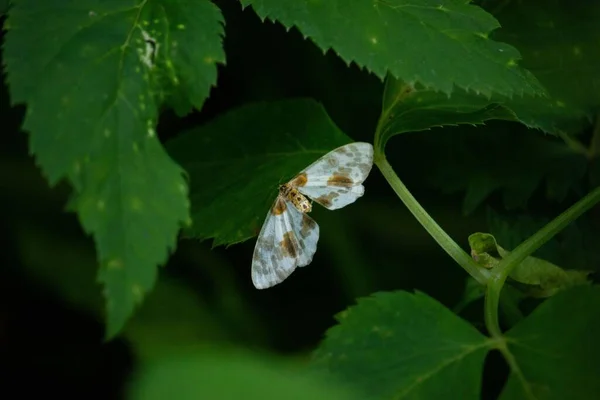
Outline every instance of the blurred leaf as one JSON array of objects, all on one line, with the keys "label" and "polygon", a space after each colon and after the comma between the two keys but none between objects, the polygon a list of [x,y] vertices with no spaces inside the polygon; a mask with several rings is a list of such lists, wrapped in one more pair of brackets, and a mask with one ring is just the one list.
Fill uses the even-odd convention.
[{"label": "blurred leaf", "polygon": [[[569,269],[590,270],[600,272],[600,253],[597,248],[600,241],[600,229],[594,226],[594,218],[581,218],[573,222],[535,253],[541,257]],[[529,214],[499,214],[488,207],[487,212],[487,222],[491,233],[508,248],[514,248],[549,222],[551,218],[533,216]]]},{"label": "blurred leaf", "polygon": [[499,399],[513,400],[518,399],[579,399],[586,400],[600,397],[600,347],[597,342],[600,335],[600,320],[598,312],[600,308],[600,288],[596,286],[574,288],[558,294],[547,300],[525,319],[506,333],[506,343],[519,368],[519,373],[513,370]]},{"label": "blurred leaf", "polygon": [[334,125],[321,105],[310,99],[293,99],[273,102],[264,102],[246,105],[221,115],[205,125],[182,134],[167,143],[168,152],[188,171],[190,178],[190,191],[193,225],[185,231],[187,235],[203,239],[214,238],[214,245],[230,244],[244,241],[257,235],[270,207],[278,192],[277,186],[290,179],[321,156],[339,146],[352,141]]},{"label": "blurred leaf", "polygon": [[[188,286],[163,274],[153,291],[147,297],[145,302],[127,324],[122,335],[129,340],[138,358],[144,362],[178,350],[194,348],[209,340],[213,341],[218,340],[225,341],[229,339],[223,327],[210,311],[198,293]],[[73,307],[91,314],[100,321],[102,314],[102,300],[100,287],[95,280],[96,263],[92,246],[89,241],[57,234],[46,227],[21,223],[16,231],[18,247],[21,262],[30,278]]]},{"label": "blurred leaf", "polygon": [[0,16],[2,16],[8,12],[9,8],[11,5],[11,0],[0,0]]},{"label": "blurred leaf", "polygon": [[132,400],[161,400],[172,398],[180,400],[203,399],[236,400],[243,399],[272,400],[352,400],[358,397],[332,383],[293,369],[288,364],[257,355],[230,350],[206,351],[182,355],[174,355],[144,366],[131,387],[128,398]]},{"label": "blurred leaf", "polygon": [[493,124],[484,129],[464,129],[450,134],[440,131],[419,138],[419,145],[428,149],[423,158],[427,166],[423,179],[449,193],[466,190],[463,206],[463,214],[470,214],[488,197],[497,190],[502,192],[504,203],[507,209],[524,207],[534,191],[545,182],[545,195],[549,199],[560,203],[571,192],[577,190],[585,174],[588,160],[585,155],[555,137],[539,135],[537,132],[503,124]]},{"label": "blurred leaf", "polygon": [[390,0],[373,2],[368,0],[354,1],[351,6],[339,1],[315,2],[300,2],[293,0],[241,0],[244,6],[251,5],[260,17],[279,21],[288,28],[295,26],[325,51],[332,49],[348,63],[354,62],[361,67],[365,67],[383,80],[388,71],[395,77],[410,82],[418,82],[449,94],[455,86],[489,96],[494,92],[510,96],[523,93],[538,94],[545,92],[532,74],[518,66],[519,52],[513,47],[487,39],[489,34],[500,26],[494,17],[465,0],[450,0],[441,5],[439,1]]},{"label": "blurred leaf", "polygon": [[386,81],[383,105],[383,113],[379,140],[382,146],[393,136],[401,133],[428,130],[434,127],[463,124],[476,125],[482,124],[487,120],[494,119],[517,120],[516,116],[509,110],[498,104],[492,103],[488,98],[460,90],[456,90],[450,96],[418,85],[413,85],[389,76]]},{"label": "blurred leaf", "polygon": [[107,316],[107,338],[118,333],[144,295],[155,284],[157,264],[163,263],[174,246],[180,225],[189,219],[187,188],[179,167],[169,158],[160,144],[154,130],[160,106],[164,99],[185,94],[188,103],[200,108],[216,78],[216,63],[224,59],[221,47],[222,19],[218,9],[210,2],[167,1],[145,2],[113,0],[106,1],[90,0],[77,2],[21,0],[11,9],[4,54],[13,103],[28,103],[24,129],[31,133],[30,147],[52,186],[66,177],[76,189],[70,207],[78,213],[85,231],[94,235],[100,264],[99,278],[105,285]]},{"label": "blurred leaf", "polygon": [[[591,271],[587,271],[565,270],[558,266],[549,262],[535,257],[529,256],[511,271],[510,277],[516,281],[524,284],[538,286],[528,290],[528,294],[538,297],[549,297],[560,291],[572,286],[590,283],[587,278]],[[487,268],[494,268],[499,264],[500,260],[506,257],[510,253],[497,244],[496,240],[493,235],[485,233],[476,233],[469,236],[469,242],[473,258],[478,264],[483,265]],[[491,253],[497,253],[500,258],[495,258]]]},{"label": "blurred leaf", "polygon": [[[510,106],[518,114],[529,113],[535,122],[544,124],[548,118],[557,119],[555,124],[567,131],[576,132],[572,122],[578,121],[590,124],[589,121],[581,121],[582,117],[590,117],[600,105],[600,53],[598,49],[600,42],[600,30],[597,23],[600,18],[600,3],[596,1],[585,1],[573,2],[562,0],[529,0],[525,2],[494,1],[489,3],[497,4],[497,9],[492,11],[502,24],[502,29],[494,32],[492,37],[516,45],[523,54],[523,66],[532,72],[548,90],[551,97],[547,99],[518,99]],[[552,113],[552,107],[556,109],[557,113]],[[561,121],[560,116],[568,117]]]},{"label": "blurred leaf", "polygon": [[358,304],[336,316],[339,324],[328,331],[325,339],[315,354],[314,367],[326,369],[334,376],[377,399],[408,398],[413,399],[437,399],[452,393],[453,397],[463,399],[479,399],[483,364],[485,356],[491,345],[487,338],[466,322],[455,315],[439,303],[419,291],[415,294],[400,291],[391,293],[377,293],[370,297],[359,300]]},{"label": "blurred leaf", "polygon": [[[126,325],[123,334],[130,342],[139,360],[144,362],[178,350],[195,348],[208,341],[220,340],[225,342],[229,339],[223,327],[210,311],[198,293],[188,286],[163,274],[155,287],[139,310]],[[101,289],[95,278],[96,263],[92,245],[89,241],[58,234],[55,229],[50,230],[46,227],[21,223],[16,231],[20,260],[30,278],[67,303],[71,307],[82,310],[100,320],[102,316],[102,306]]]}]

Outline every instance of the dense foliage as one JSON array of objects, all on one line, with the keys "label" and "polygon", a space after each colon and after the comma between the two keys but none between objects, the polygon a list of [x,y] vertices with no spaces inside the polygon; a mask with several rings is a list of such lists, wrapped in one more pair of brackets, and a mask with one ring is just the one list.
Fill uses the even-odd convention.
[{"label": "dense foliage", "polygon": [[[2,59],[4,69],[2,177],[8,241],[4,273],[7,298],[26,298],[39,287],[53,299],[102,322],[105,349],[124,339],[135,354],[135,374],[125,393],[135,399],[189,398],[334,399],[437,399],[450,393],[461,399],[589,399],[600,395],[600,289],[594,282],[600,256],[600,2],[532,1],[407,0],[306,1],[294,0],[16,0],[0,2],[4,25]],[[365,197],[341,211],[314,210],[323,232],[315,262],[276,288],[258,293],[248,283],[252,246],[279,184],[340,144],[361,140],[374,143],[376,166],[367,181]],[[248,351],[250,347],[280,350],[310,351],[310,359],[300,369],[291,357],[280,359]],[[38,334],[53,330],[51,317]]]}]

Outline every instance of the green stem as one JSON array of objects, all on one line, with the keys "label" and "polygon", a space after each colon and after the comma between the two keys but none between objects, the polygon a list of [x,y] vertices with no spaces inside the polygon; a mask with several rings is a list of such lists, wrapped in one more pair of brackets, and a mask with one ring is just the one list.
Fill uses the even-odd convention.
[{"label": "green stem", "polygon": [[376,146],[375,163],[378,167],[392,188],[413,215],[426,230],[447,253],[479,283],[484,285],[488,281],[489,272],[479,267],[472,259],[435,221],[425,210],[411,194],[395,173],[385,157]]},{"label": "green stem", "polygon": [[576,219],[600,201],[600,186],[591,192],[579,201],[522,243],[512,251],[495,267],[487,285],[484,314],[486,326],[491,336],[498,337],[502,335],[499,324],[498,317],[498,307],[501,290],[507,278],[517,265],[533,253],[570,223]]},{"label": "green stem", "polygon": [[600,112],[597,116],[593,132],[593,135],[590,144],[589,153],[589,157],[592,158],[600,156]]}]

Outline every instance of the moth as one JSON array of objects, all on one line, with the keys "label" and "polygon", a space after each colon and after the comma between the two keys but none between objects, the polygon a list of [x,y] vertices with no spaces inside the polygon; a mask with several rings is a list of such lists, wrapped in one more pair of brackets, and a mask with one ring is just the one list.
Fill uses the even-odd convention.
[{"label": "moth", "polygon": [[278,195],[267,215],[257,240],[253,255],[251,275],[254,286],[258,289],[266,289],[282,282],[297,268],[310,264],[316,251],[319,234],[319,226],[308,214],[312,209],[312,200],[330,210],[336,210],[354,202],[365,193],[362,184],[371,171],[373,163],[373,148],[371,144],[362,142],[354,142],[335,149],[317,160],[288,182],[280,186]]}]

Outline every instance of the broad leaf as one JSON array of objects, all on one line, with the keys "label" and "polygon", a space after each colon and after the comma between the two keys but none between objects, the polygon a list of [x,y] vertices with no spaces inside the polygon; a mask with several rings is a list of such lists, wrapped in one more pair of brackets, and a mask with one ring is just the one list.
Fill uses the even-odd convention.
[{"label": "broad leaf", "polygon": [[273,102],[249,104],[221,115],[205,125],[182,134],[167,143],[168,152],[189,172],[193,225],[185,231],[187,235],[203,239],[214,238],[214,245],[230,244],[247,240],[258,233],[270,207],[278,192],[278,184],[284,183],[321,156],[339,146],[352,141],[334,125],[321,105],[305,98]]},{"label": "broad leaf", "polygon": [[465,124],[474,125],[482,124],[486,121],[492,119],[517,120],[516,116],[508,109],[498,103],[494,103],[482,96],[460,90],[455,91],[449,96],[445,94],[400,80],[388,76],[384,94],[382,119],[380,123],[378,142],[382,149],[392,136],[403,133],[426,130],[436,127]]},{"label": "broad leaf", "polygon": [[586,1],[574,3],[557,0],[529,0],[525,2],[489,2],[491,8],[498,3],[502,3],[493,14],[501,21],[502,29],[494,32],[493,37],[517,46],[523,55],[523,66],[534,73],[548,90],[551,97],[546,100],[538,98],[514,99],[511,108],[519,115],[529,114],[531,119],[529,125],[536,123],[541,126],[552,124],[564,131],[576,133],[581,123],[590,123],[582,117],[590,117],[600,105],[600,54],[597,50],[600,39],[598,24],[600,17],[600,3],[595,1]]},{"label": "broad leaf", "polygon": [[388,71],[395,77],[410,82],[419,82],[425,86],[451,94],[454,85],[489,96],[493,93],[508,95],[528,93],[538,94],[544,91],[532,74],[518,66],[519,54],[515,48],[504,43],[494,42],[488,38],[489,33],[499,27],[498,22],[488,13],[466,0],[391,0],[383,1],[357,0],[350,5],[342,1],[242,0],[244,6],[251,5],[260,17],[279,21],[288,28],[296,27],[325,51],[332,49],[348,63],[353,62],[371,71],[383,80]]},{"label": "broad leaf", "polygon": [[[534,287],[528,288],[527,293],[535,297],[548,297],[560,291],[573,286],[589,283],[588,276],[591,271],[566,270],[545,260],[533,256],[529,256],[510,272],[510,277],[516,281],[528,285],[535,285]],[[471,248],[471,253],[473,258],[478,264],[491,269],[495,268],[510,252],[502,248],[496,241],[493,235],[485,233],[476,233],[469,236],[469,244]]]},{"label": "broad leaf", "polygon": [[450,134],[441,130],[428,135],[422,135],[417,139],[419,147],[427,148],[428,152],[423,156],[423,165],[427,166],[423,175],[424,180],[448,193],[466,191],[462,209],[465,214],[470,214],[495,191],[500,191],[506,208],[511,209],[523,208],[535,190],[541,186],[545,188],[545,194],[548,199],[559,202],[578,188],[586,171],[588,160],[586,156],[560,139],[550,136],[543,136],[534,131],[508,124],[495,123],[489,125],[484,129],[470,129],[466,127]]},{"label": "broad leaf", "polygon": [[163,263],[174,246],[180,225],[189,219],[187,187],[180,168],[167,156],[154,132],[160,105],[167,99],[186,97],[180,111],[190,106],[201,107],[216,76],[216,63],[224,58],[220,43],[222,30],[220,12],[211,2],[118,0],[49,1],[21,0],[10,11],[5,49],[5,59],[13,103],[27,103],[27,113],[23,128],[31,133],[30,148],[52,185],[67,177],[76,189],[70,206],[78,213],[84,229],[95,237],[100,266],[99,278],[105,285],[108,319],[107,336],[112,336],[119,331],[143,296],[155,284],[157,264]]},{"label": "broad leaf", "polygon": [[506,339],[509,351],[513,354],[518,371],[513,370],[500,398],[508,400],[521,399],[560,400],[564,399],[585,400],[596,398],[600,395],[600,347],[597,342],[600,335],[600,320],[598,312],[600,308],[600,286],[589,286],[570,289],[547,300],[525,319],[506,333]]},{"label": "broad leaf", "polygon": [[391,293],[378,293],[370,297],[359,300],[358,304],[336,316],[339,324],[328,331],[325,339],[315,354],[314,364],[317,369],[325,369],[338,378],[376,399],[439,399],[452,392],[453,397],[463,399],[479,399],[483,362],[486,354],[492,344],[472,326],[423,293],[414,294],[400,291]]},{"label": "broad leaf", "polygon": [[279,400],[283,399],[296,400],[350,400],[359,398],[330,381],[326,382],[318,377],[300,371],[287,363],[250,353],[223,349],[219,352],[197,349],[184,355],[179,352],[172,353],[170,357],[159,359],[142,367],[129,391],[128,400],[161,400],[167,398],[182,400],[210,399],[231,400],[245,399],[252,400]]}]

